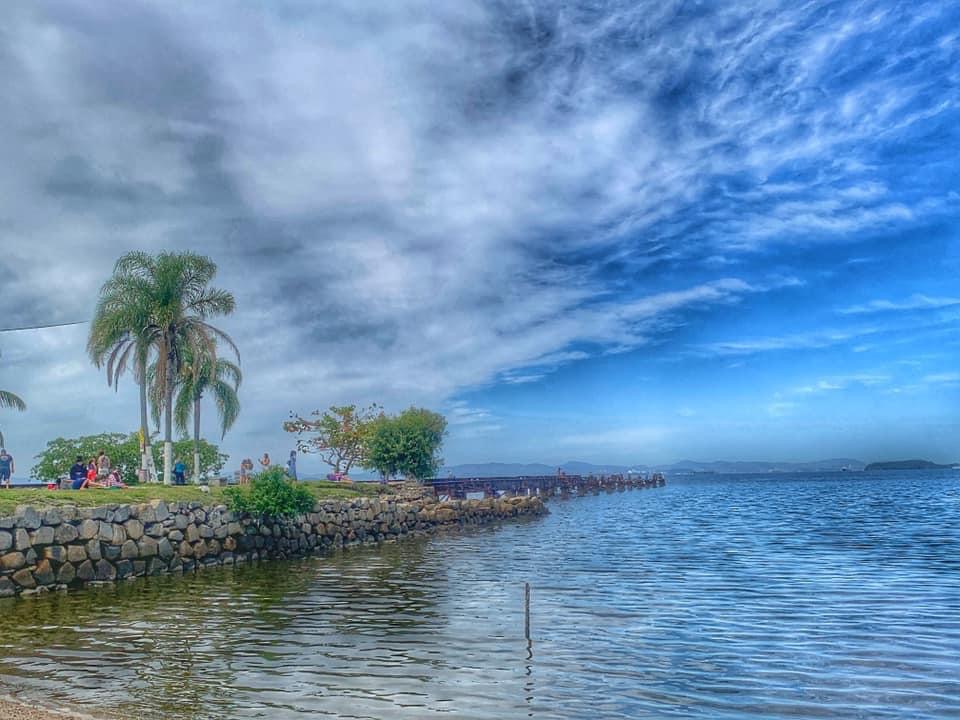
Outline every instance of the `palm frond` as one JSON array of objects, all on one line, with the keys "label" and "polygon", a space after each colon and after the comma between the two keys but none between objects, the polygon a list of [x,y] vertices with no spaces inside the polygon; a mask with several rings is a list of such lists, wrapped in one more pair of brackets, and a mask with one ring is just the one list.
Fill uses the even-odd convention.
[{"label": "palm frond", "polygon": [[12,392],[0,390],[0,408],[9,408],[21,411],[25,411],[27,406],[25,402],[18,396]]}]

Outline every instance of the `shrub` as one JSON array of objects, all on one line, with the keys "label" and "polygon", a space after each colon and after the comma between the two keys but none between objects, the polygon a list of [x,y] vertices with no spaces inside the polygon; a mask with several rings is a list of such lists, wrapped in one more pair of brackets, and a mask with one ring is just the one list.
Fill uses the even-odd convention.
[{"label": "shrub", "polygon": [[273,466],[252,477],[250,486],[227,488],[225,492],[230,508],[235,511],[248,513],[255,516],[278,517],[289,517],[308,512],[314,508],[314,497],[307,488],[289,481],[281,467]]}]

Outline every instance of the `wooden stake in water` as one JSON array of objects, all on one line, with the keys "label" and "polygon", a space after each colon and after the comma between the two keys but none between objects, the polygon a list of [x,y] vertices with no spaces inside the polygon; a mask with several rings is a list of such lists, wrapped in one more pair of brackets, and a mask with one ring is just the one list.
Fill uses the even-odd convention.
[{"label": "wooden stake in water", "polygon": [[530,585],[527,581],[525,584],[525,639],[529,641],[530,639]]}]

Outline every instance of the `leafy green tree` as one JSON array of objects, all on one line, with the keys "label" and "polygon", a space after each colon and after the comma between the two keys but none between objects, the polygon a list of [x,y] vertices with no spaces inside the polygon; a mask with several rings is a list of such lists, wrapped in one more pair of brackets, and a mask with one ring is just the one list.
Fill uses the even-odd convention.
[{"label": "leafy green tree", "polygon": [[[26,404],[20,397],[13,393],[8,391],[0,390],[0,408],[11,408],[22,412],[26,410]],[[0,446],[6,445],[5,444],[2,433],[0,431]]]},{"label": "leafy green tree", "polygon": [[[35,458],[39,461],[30,471],[33,478],[44,481],[53,481],[68,473],[77,456],[82,456],[84,463],[95,457],[103,449],[111,459],[111,465],[119,471],[122,479],[129,483],[136,481],[141,460],[139,434],[135,432],[130,434],[116,433],[106,433],[69,439],[57,438],[48,442],[46,448]],[[203,472],[214,475],[221,471],[228,456],[220,452],[218,447],[204,441],[201,444],[201,467]],[[173,444],[176,455],[192,452],[193,440],[184,439]],[[154,452],[159,452],[159,448],[154,448]]]},{"label": "leafy green tree", "polygon": [[377,471],[385,478],[401,475],[411,479],[420,480],[435,475],[443,461],[439,453],[446,431],[446,419],[441,415],[425,409],[412,407],[394,417],[382,415],[374,421],[369,438],[363,466]]},{"label": "leafy green tree", "polygon": [[288,517],[312,511],[315,503],[314,497],[305,486],[288,481],[282,467],[276,466],[264,470],[253,477],[250,485],[245,487],[226,488],[225,492],[230,508],[236,511],[258,516],[275,517]]},{"label": "leafy green tree", "polygon": [[[141,252],[131,252],[117,260],[113,275],[101,291],[101,303],[109,310],[115,310],[116,318],[105,323],[104,337],[91,342],[91,358],[103,348],[114,348],[105,356],[109,375],[116,375],[115,365],[121,368],[132,355],[136,356],[142,383],[146,389],[146,358],[151,351],[155,354],[155,383],[151,389],[164,413],[164,484],[172,484],[174,392],[183,367],[185,349],[190,348],[197,352],[201,347],[212,357],[216,357],[216,341],[220,340],[237,352],[235,344],[228,335],[208,322],[211,317],[230,315],[236,306],[231,292],[209,286],[216,274],[216,265],[208,258],[192,253],[161,253],[155,256]],[[145,403],[141,402],[141,422],[145,425]],[[123,350],[116,347],[116,342],[126,342]]]},{"label": "leafy green tree", "polygon": [[283,424],[284,430],[296,434],[298,450],[305,453],[315,453],[337,473],[348,474],[354,464],[360,463],[364,460],[371,431],[381,409],[375,404],[357,411],[356,405],[332,406],[322,413],[318,410],[311,413],[313,420],[291,413],[291,419]]}]

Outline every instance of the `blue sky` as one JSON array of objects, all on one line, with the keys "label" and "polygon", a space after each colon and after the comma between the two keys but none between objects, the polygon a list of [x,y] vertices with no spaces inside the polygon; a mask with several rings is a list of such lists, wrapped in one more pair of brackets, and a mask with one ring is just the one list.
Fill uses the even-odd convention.
[{"label": "blue sky", "polygon": [[[448,462],[582,460],[653,463],[682,459],[960,458],[960,240],[956,224],[960,211],[960,7],[939,2],[522,2],[307,3],[292,0],[267,4],[131,2],[123,10],[84,3],[14,2],[0,23],[0,87],[12,108],[0,130],[0,263],[4,327],[88,317],[113,260],[126,249],[195,249],[213,256],[238,300],[238,314],[223,323],[244,351],[243,416],[224,444],[234,458],[290,448],[279,424],[291,409],[304,412],[336,402],[427,405],[451,419]],[[29,458],[54,434],[133,428],[137,421],[134,387],[111,392],[82,355],[85,328],[0,334],[0,387],[18,391],[31,406],[26,416],[0,415],[11,449]]]}]

